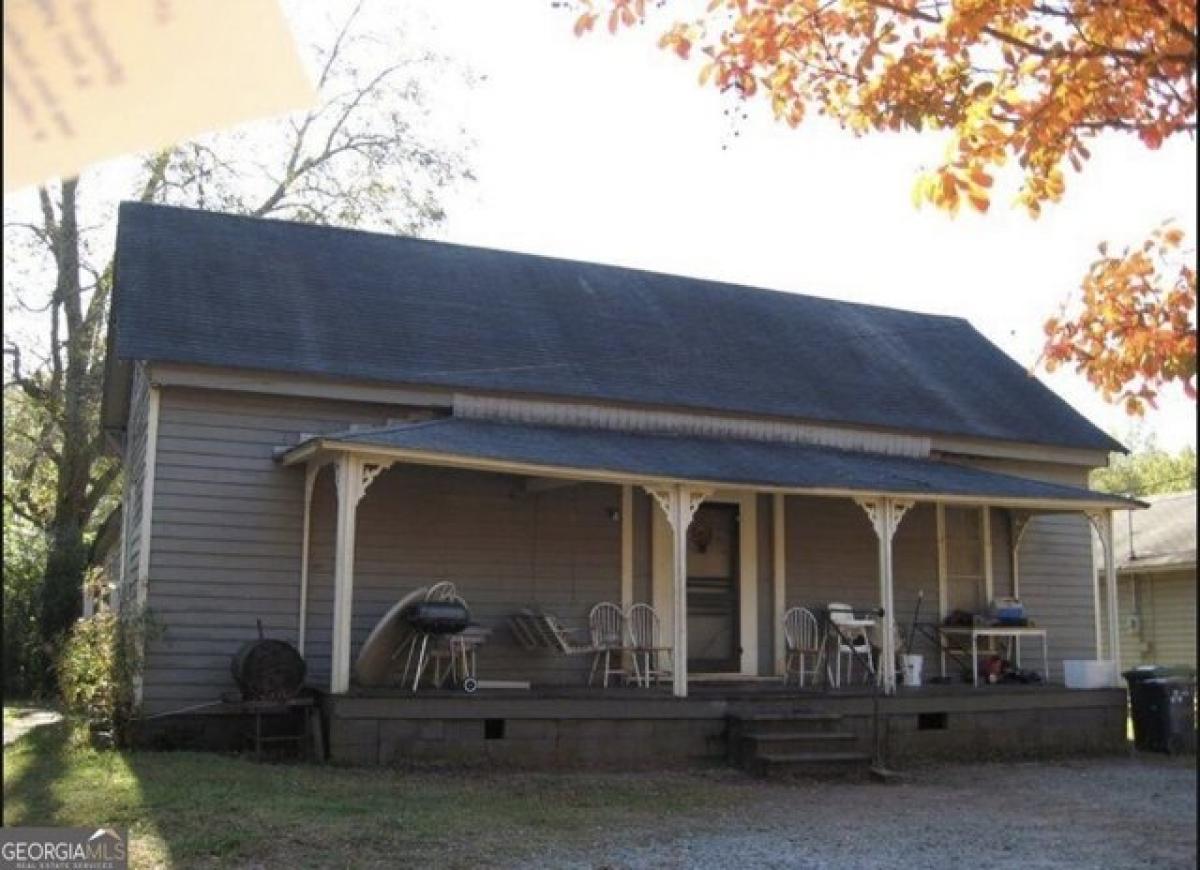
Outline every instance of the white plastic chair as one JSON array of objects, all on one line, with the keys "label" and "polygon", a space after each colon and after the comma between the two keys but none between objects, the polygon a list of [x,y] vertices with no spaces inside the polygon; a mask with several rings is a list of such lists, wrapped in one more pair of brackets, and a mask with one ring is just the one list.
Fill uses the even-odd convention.
[{"label": "white plastic chair", "polygon": [[425,597],[425,601],[462,601],[462,599],[458,594],[455,584],[450,581],[438,581],[430,586],[426,592]]},{"label": "white plastic chair", "polygon": [[874,677],[876,671],[871,643],[867,632],[875,627],[876,621],[872,619],[857,619],[849,605],[838,602],[830,602],[827,608],[830,624],[838,630],[833,632],[833,642],[835,646],[835,667],[832,682],[835,687],[841,687],[842,658],[847,660],[846,679],[849,684],[853,678],[853,666],[856,658],[865,659],[868,676]]},{"label": "white plastic chair", "polygon": [[661,620],[651,605],[643,603],[637,603],[630,606],[626,615],[627,634],[634,667],[635,679],[643,686],[648,686],[671,674],[670,667],[664,666],[662,658],[671,654],[671,648],[661,645]]},{"label": "white plastic chair", "polygon": [[[815,679],[821,664],[822,643],[817,619],[811,611],[802,607],[793,607],[785,613],[783,621],[786,654],[784,679],[785,685],[789,676],[794,673],[797,677],[797,686],[803,687],[806,674],[810,675]],[[812,656],[812,668],[806,668],[806,662]]]},{"label": "white plastic chair", "polygon": [[[589,686],[593,684],[599,664],[603,659],[603,686],[607,688],[610,675],[624,675],[625,671],[621,663],[622,653],[628,649],[625,643],[625,635],[624,614],[618,605],[608,602],[603,602],[594,606],[589,614],[589,626],[594,653],[592,666],[589,678]],[[612,667],[612,655],[617,652],[617,667]]]}]

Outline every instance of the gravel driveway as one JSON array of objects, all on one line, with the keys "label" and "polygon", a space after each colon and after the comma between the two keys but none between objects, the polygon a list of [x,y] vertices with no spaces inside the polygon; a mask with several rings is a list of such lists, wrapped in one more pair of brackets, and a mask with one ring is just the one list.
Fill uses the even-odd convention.
[{"label": "gravel driveway", "polygon": [[967,868],[971,867],[1072,868],[1196,867],[1196,759],[1158,757],[929,767],[909,774],[901,784],[876,785],[803,781],[761,784],[752,801],[722,810],[710,818],[648,831],[611,831],[610,847],[538,856],[535,865],[585,868],[766,867],[825,868]]}]

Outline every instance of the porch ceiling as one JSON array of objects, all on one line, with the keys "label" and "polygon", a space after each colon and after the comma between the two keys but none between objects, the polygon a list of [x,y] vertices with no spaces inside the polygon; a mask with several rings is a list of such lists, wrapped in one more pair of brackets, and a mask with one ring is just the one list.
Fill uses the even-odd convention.
[{"label": "porch ceiling", "polygon": [[282,464],[295,464],[350,451],[424,464],[621,483],[687,483],[723,488],[741,488],[826,495],[889,495],[930,500],[987,502],[995,505],[1056,510],[1141,506],[1137,502],[1072,486],[1037,481],[936,460],[893,456],[790,443],[681,436],[589,428],[524,425],[452,417],[436,421],[348,431],[313,437],[281,454]]}]

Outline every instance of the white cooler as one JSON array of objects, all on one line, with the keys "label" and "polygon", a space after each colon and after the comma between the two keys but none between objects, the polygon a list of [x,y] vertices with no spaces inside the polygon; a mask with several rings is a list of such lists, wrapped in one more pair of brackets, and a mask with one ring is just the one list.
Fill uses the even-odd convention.
[{"label": "white cooler", "polygon": [[1106,660],[1063,660],[1064,683],[1067,688],[1086,689],[1111,687],[1116,685],[1116,668],[1114,662]]}]

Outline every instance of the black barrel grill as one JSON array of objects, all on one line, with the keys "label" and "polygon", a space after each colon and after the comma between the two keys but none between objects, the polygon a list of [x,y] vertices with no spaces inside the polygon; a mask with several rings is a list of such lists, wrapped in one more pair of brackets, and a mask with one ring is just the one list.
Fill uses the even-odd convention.
[{"label": "black barrel grill", "polygon": [[430,635],[446,635],[462,633],[470,623],[469,609],[463,603],[455,601],[426,601],[415,603],[405,610],[404,617],[415,632]]}]

